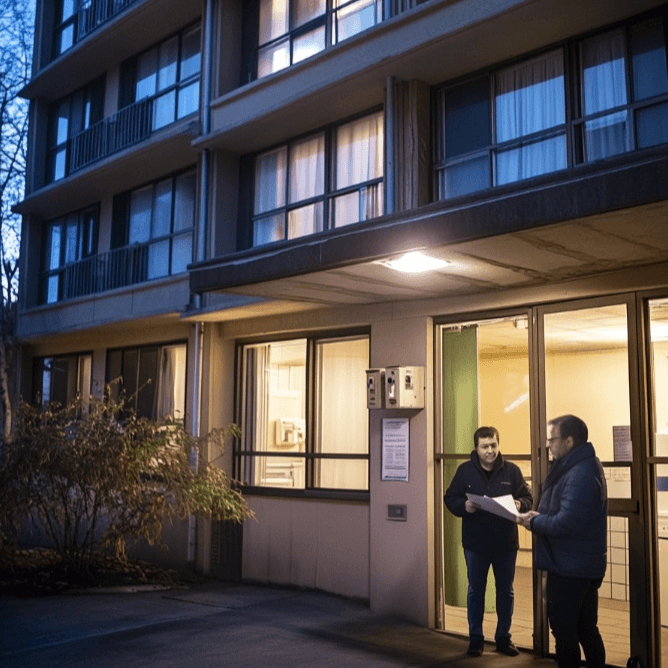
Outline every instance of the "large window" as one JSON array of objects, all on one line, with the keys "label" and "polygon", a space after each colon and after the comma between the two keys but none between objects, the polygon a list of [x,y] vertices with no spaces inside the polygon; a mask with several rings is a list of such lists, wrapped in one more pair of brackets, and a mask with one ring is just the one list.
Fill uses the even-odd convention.
[{"label": "large window", "polygon": [[256,157],[254,175],[254,200],[252,246],[256,246],[285,239],[291,239],[366,220],[383,214],[383,112],[377,112],[275,148]]},{"label": "large window", "polygon": [[383,4],[381,0],[260,0],[257,60],[257,77],[260,78],[299,62],[327,48],[377,24],[383,19]]},{"label": "large window", "polygon": [[[495,186],[516,182],[626,152],[668,142],[668,78],[666,59],[664,18],[656,17],[568,43],[561,47],[519,63],[437,91],[435,141],[436,190],[438,199],[445,199],[475,192]],[[566,101],[573,100],[571,114]],[[573,62],[565,54],[573,54]]]},{"label": "large window", "polygon": [[104,76],[57,102],[49,110],[49,129],[47,171],[47,182],[52,182],[68,175],[71,170],[71,138],[87,129],[102,120],[104,107]]},{"label": "large window", "polygon": [[35,358],[33,372],[33,389],[34,399],[40,401],[45,406],[52,402],[65,406],[79,396],[85,407],[91,395],[92,385],[92,357],[90,353]]},{"label": "large window", "polygon": [[369,359],[369,343],[367,335],[356,335],[336,338],[306,338],[247,345],[242,347],[241,422],[243,434],[236,455],[239,477],[248,486],[296,489],[368,490],[368,411],[366,407],[365,382]]},{"label": "large window", "polygon": [[159,129],[199,110],[200,44],[200,26],[198,25],[171,37],[123,65],[122,77],[121,108],[148,98],[153,101],[152,130]]},{"label": "large window", "polygon": [[116,197],[114,204],[114,227],[113,234],[115,247],[131,246],[136,249],[134,261],[134,269],[136,280],[147,280],[185,272],[192,259],[192,251],[196,198],[196,174],[194,169],[139,188]]},{"label": "large window", "polygon": [[85,294],[86,284],[91,282],[92,276],[81,277],[81,272],[69,271],[75,263],[97,253],[98,217],[98,210],[96,206],[60,218],[47,224],[44,240],[40,286],[40,303],[53,303]]},{"label": "large window", "polygon": [[185,343],[177,344],[110,350],[107,355],[106,382],[111,390],[112,399],[118,400],[121,396],[137,412],[138,416],[156,420],[185,420],[186,372],[186,357],[187,347]]}]

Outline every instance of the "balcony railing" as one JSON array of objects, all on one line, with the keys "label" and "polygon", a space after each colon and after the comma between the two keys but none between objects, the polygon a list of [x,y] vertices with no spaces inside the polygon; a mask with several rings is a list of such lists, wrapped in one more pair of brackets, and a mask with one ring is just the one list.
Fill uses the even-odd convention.
[{"label": "balcony railing", "polygon": [[145,99],[125,108],[76,135],[70,139],[70,159],[69,174],[107,156],[139,142],[150,136],[152,129],[153,99]]},{"label": "balcony railing", "polygon": [[152,250],[150,242],[128,246],[92,256],[64,266],[60,271],[60,289],[57,301],[63,301],[142,283],[154,278],[160,278],[151,267],[150,253],[155,252],[155,245]]},{"label": "balcony railing", "polygon": [[76,41],[79,41],[98,28],[131,5],[139,0],[83,0],[77,14],[77,24]]}]

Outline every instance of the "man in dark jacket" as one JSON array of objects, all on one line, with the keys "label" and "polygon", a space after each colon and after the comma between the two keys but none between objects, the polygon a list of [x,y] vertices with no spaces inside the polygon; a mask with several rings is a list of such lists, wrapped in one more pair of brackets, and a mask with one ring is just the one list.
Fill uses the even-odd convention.
[{"label": "man in dark jacket", "polygon": [[549,421],[547,444],[554,459],[544,485],[537,512],[533,511],[519,515],[518,521],[536,534],[535,559],[536,567],[547,572],[546,596],[549,623],[555,639],[558,668],[575,668],[580,666],[582,644],[588,668],[605,668],[605,648],[597,625],[598,609],[598,591],[605,573],[607,560],[607,494],[606,483],[601,464],[588,440],[588,428],[582,420],[572,415],[565,415]]},{"label": "man in dark jacket", "polygon": [[518,510],[524,512],[532,507],[532,496],[518,466],[503,459],[499,450],[499,434],[495,427],[480,427],[474,434],[475,448],[469,460],[459,466],[444,496],[445,505],[455,516],[462,517],[462,540],[467,568],[468,582],[467,609],[470,640],[468,654],[474,656],[482,655],[484,643],[483,625],[485,594],[488,572],[491,564],[494,573],[496,588],[497,628],[495,633],[496,651],[515,657],[519,652],[511,641],[510,629],[514,604],[513,585],[517,552],[519,548],[517,526],[511,521],[477,508],[467,497],[467,493],[480,496],[495,497],[512,495]]}]

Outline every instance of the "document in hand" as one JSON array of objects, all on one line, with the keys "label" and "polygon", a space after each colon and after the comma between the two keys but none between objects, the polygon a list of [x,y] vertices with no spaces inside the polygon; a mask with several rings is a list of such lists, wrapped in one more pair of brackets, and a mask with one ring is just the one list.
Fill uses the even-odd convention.
[{"label": "document in hand", "polygon": [[467,493],[467,498],[478,508],[494,514],[516,523],[516,518],[519,514],[512,495],[506,495],[498,497],[493,497],[481,496]]}]

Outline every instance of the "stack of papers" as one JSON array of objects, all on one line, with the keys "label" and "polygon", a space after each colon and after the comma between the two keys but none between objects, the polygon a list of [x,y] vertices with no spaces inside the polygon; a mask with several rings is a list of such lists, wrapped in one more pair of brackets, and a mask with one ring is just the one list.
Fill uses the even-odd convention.
[{"label": "stack of papers", "polygon": [[516,507],[514,498],[510,495],[506,495],[498,497],[493,497],[481,496],[467,493],[466,495],[476,508],[492,513],[515,523],[519,513]]}]

